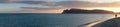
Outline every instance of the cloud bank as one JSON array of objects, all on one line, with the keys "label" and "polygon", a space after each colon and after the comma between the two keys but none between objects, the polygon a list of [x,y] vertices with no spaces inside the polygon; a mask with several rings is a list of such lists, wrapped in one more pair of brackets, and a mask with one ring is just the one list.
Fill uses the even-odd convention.
[{"label": "cloud bank", "polygon": [[120,2],[116,2],[104,3],[91,2],[81,0],[77,1],[79,0],[69,1],[65,1],[53,2],[48,2],[48,0],[42,0],[38,1],[36,0],[32,0],[26,1],[28,0],[24,1],[21,1],[17,0],[19,1],[15,0],[0,0],[0,3],[7,3],[11,2],[16,3],[20,3],[32,5],[39,5],[51,7],[66,7],[70,8],[74,7],[72,8],[76,7],[81,8],[94,7],[119,7],[120,6]]},{"label": "cloud bank", "polygon": [[[0,0],[0,3],[21,3],[22,4],[32,5],[32,6],[29,6],[27,7],[27,6],[21,6],[21,7],[19,7],[20,9],[25,9],[25,11],[27,11],[30,10],[31,11],[30,9],[34,9],[34,12],[35,10],[66,9],[66,8],[116,8],[116,7],[119,8],[120,7],[120,2],[108,2],[108,3],[104,3],[104,2],[103,3],[98,3],[98,2],[89,2],[89,1],[83,1],[83,0],[69,0],[70,1],[66,0],[66,1],[57,1],[57,2],[54,2],[54,1],[49,1],[49,0]],[[33,6],[34,6],[34,7]],[[26,10],[27,9],[27,10]]]}]

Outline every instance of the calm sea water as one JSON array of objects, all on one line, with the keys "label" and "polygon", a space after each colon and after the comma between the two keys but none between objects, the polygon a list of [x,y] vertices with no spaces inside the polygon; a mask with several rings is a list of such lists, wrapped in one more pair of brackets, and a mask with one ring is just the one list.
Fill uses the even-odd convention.
[{"label": "calm sea water", "polygon": [[99,20],[109,19],[114,17],[114,14],[0,14],[0,27],[80,27],[80,25],[92,22]]}]

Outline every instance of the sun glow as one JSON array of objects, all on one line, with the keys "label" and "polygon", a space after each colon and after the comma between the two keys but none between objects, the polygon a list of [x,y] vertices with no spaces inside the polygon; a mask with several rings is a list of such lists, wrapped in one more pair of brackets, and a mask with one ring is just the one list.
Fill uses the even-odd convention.
[{"label": "sun glow", "polygon": [[112,11],[116,13],[119,12],[120,12],[120,8],[116,8],[112,9],[108,9],[108,11]]},{"label": "sun glow", "polygon": [[120,8],[114,8],[112,9],[109,10],[115,12],[120,12]]},{"label": "sun glow", "polygon": [[116,12],[120,12],[120,8],[86,8],[84,9],[92,10],[97,9],[104,10]]}]

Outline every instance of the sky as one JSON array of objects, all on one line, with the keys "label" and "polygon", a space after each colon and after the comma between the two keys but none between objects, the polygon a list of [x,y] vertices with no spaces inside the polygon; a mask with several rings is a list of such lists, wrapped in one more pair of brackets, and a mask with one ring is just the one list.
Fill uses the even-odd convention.
[{"label": "sky", "polygon": [[63,10],[73,8],[86,9],[88,10],[97,9],[107,10],[116,12],[120,12],[119,9],[120,11],[120,0],[0,0],[0,13],[61,13]]}]

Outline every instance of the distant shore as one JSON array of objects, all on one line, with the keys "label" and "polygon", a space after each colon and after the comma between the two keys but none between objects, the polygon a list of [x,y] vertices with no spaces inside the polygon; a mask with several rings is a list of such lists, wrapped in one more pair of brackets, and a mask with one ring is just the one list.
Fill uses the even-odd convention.
[{"label": "distant shore", "polygon": [[62,12],[62,14],[116,14],[112,11],[104,10],[97,10],[99,9],[91,10],[86,10],[82,9],[70,8],[72,9],[67,9]]}]

